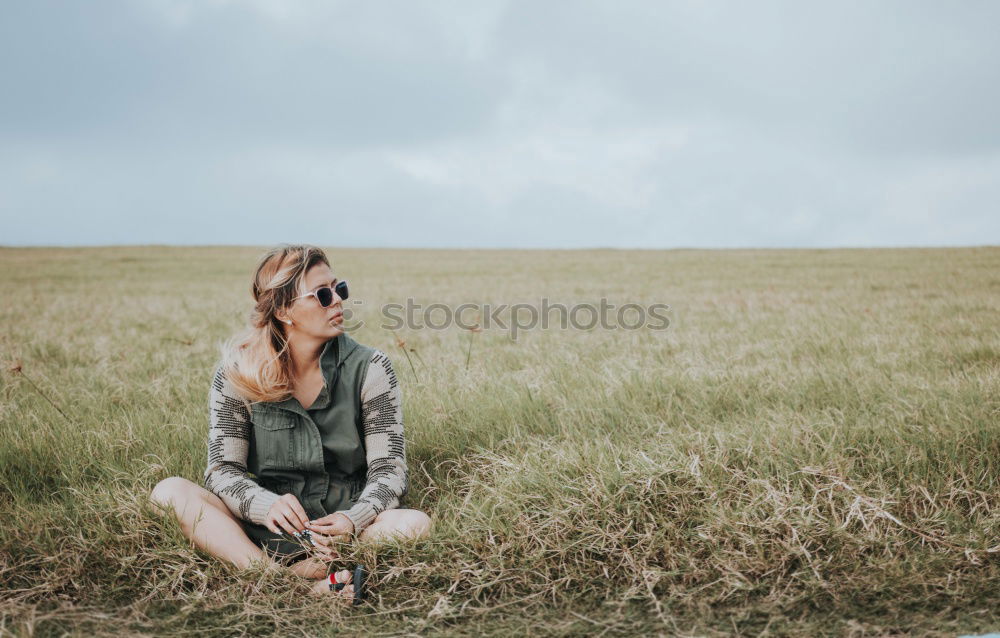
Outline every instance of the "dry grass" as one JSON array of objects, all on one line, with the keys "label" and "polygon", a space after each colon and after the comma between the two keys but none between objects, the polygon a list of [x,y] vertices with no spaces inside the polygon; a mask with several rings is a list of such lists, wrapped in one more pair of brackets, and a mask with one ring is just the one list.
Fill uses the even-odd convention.
[{"label": "dry grass", "polygon": [[[0,632],[18,635],[369,635],[542,633],[552,635],[943,635],[1000,629],[1000,323],[1000,249],[644,251],[506,251],[330,250],[335,272],[348,279],[368,324],[353,336],[390,353],[403,386],[412,488],[407,504],[431,512],[437,533],[429,542],[353,549],[375,571],[373,604],[355,609],[307,598],[304,585],[280,573],[239,574],[191,548],[171,523],[152,514],[144,499],[158,479],[179,474],[198,481],[204,468],[208,386],[217,343],[237,327],[247,307],[249,274],[260,248],[131,247],[95,249],[1,249],[0,360]],[[412,296],[422,302],[537,302],[542,295],[559,302],[670,303],[675,323],[664,332],[534,330],[512,342],[501,332],[381,330],[377,306]]]}]

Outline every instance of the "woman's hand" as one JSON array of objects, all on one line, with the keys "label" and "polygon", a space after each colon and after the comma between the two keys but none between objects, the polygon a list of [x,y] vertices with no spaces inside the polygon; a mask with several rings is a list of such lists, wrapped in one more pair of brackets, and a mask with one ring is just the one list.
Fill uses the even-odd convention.
[{"label": "woman's hand", "polygon": [[340,557],[339,553],[334,549],[337,543],[336,538],[316,532],[310,534],[313,541],[312,549],[323,559],[327,561],[333,561]]},{"label": "woman's hand", "polygon": [[322,534],[330,537],[337,542],[347,542],[355,531],[353,522],[343,513],[338,512],[312,521],[306,521],[307,526],[312,532]]},{"label": "woman's hand", "polygon": [[308,521],[308,517],[299,501],[294,495],[285,493],[273,503],[265,517],[265,526],[274,533],[280,534],[284,531],[290,534],[294,534],[305,529]]}]

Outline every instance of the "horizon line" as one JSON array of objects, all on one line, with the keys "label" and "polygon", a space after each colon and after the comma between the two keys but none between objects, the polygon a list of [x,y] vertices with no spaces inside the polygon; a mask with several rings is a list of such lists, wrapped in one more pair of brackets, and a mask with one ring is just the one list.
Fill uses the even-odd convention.
[{"label": "horizon line", "polygon": [[[510,246],[343,246],[315,244],[328,249],[351,250],[415,250],[460,251],[481,250],[492,251],[677,251],[767,250],[902,250],[925,249],[988,248],[1000,248],[1000,244],[914,244],[910,245],[832,246],[676,246],[669,247],[627,246],[578,246],[574,247],[542,246],[520,247]],[[282,244],[307,243],[311,242],[277,242],[262,244],[175,244],[155,243],[115,244],[0,244],[0,249],[91,249],[114,248],[268,248]]]}]

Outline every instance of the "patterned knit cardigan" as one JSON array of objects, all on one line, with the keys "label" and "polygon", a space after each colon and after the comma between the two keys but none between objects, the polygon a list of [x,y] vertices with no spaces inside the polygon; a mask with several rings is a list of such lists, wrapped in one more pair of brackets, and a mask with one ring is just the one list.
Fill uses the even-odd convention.
[{"label": "patterned knit cardigan", "polygon": [[[342,512],[354,523],[355,533],[359,533],[383,511],[397,507],[409,488],[403,433],[401,392],[390,359],[382,351],[374,349],[361,388],[362,416],[367,465],[367,482],[354,506]],[[252,523],[263,524],[266,514],[279,495],[263,488],[247,475],[247,457],[252,426],[248,403],[239,396],[220,368],[217,367],[209,394],[208,466],[205,472],[205,487],[220,497],[234,515]]]}]

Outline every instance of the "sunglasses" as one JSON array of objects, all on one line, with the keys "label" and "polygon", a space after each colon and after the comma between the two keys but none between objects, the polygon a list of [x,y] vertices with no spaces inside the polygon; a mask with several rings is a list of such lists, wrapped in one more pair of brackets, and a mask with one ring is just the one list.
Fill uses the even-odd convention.
[{"label": "sunglasses", "polygon": [[292,301],[305,297],[311,296],[315,296],[321,306],[325,308],[330,306],[333,302],[334,292],[343,300],[348,299],[348,285],[346,280],[338,282],[333,288],[328,286],[322,287],[298,297],[293,298]]}]

